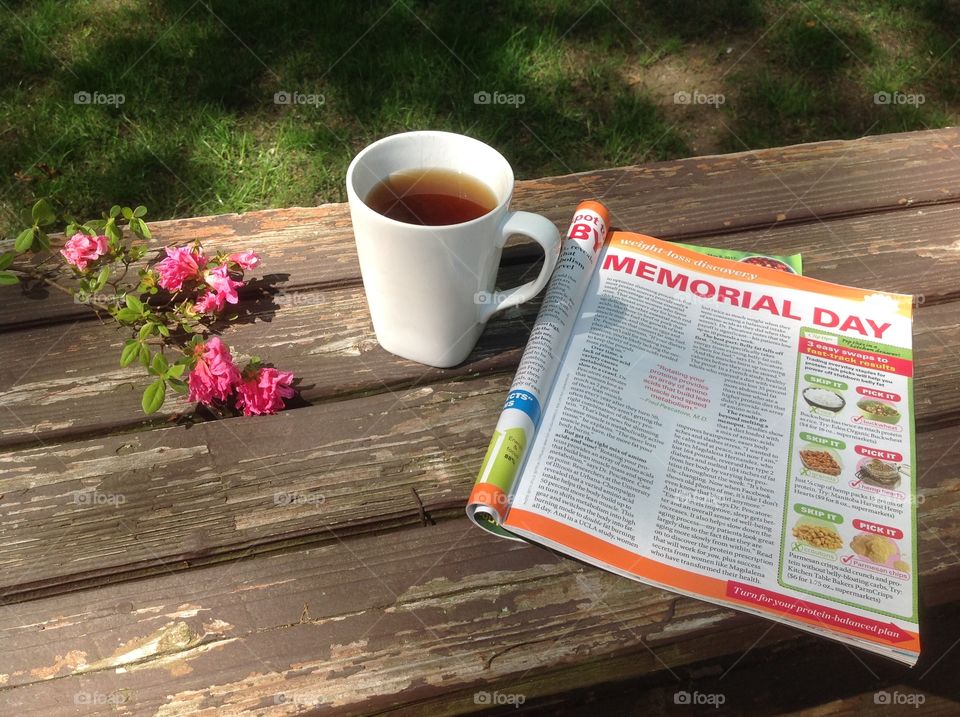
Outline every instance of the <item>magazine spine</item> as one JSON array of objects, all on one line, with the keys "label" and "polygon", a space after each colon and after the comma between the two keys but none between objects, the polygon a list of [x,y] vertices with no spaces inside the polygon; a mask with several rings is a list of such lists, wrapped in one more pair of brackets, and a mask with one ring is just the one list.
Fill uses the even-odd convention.
[{"label": "magazine spine", "polygon": [[605,206],[595,200],[579,203],[564,239],[560,257],[526,347],[466,507],[467,516],[478,526],[503,537],[520,539],[502,527],[514,487],[528,449],[538,428],[544,403],[556,376],[563,353],[609,230],[609,213]]}]

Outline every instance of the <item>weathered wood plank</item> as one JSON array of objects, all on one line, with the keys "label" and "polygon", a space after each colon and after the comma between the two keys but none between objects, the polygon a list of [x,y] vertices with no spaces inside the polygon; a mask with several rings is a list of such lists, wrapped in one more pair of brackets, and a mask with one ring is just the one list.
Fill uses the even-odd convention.
[{"label": "weathered wood plank", "polygon": [[[510,381],[509,373],[474,380],[430,385],[297,409],[271,418],[225,420],[41,446],[0,454],[0,584],[3,597],[23,599],[39,593],[64,591],[102,580],[134,578],[139,571],[215,559],[224,554],[306,537],[321,543],[354,533],[379,531],[420,521],[419,502],[434,519],[460,515]],[[926,501],[921,514],[922,563],[933,571],[954,579],[960,542],[960,525],[951,517],[957,508],[953,477],[960,468],[960,456],[955,427],[919,433],[919,461]]]},{"label": "weathered wood plank", "polygon": [[[529,715],[585,714],[646,715],[652,714],[785,715],[809,715],[819,717],[871,714],[891,714],[956,715],[960,692],[955,676],[960,663],[960,653],[953,649],[960,627],[960,614],[950,605],[929,610],[925,616],[923,652],[917,665],[910,669],[862,652],[853,653],[842,645],[812,637],[784,640],[779,625],[751,651],[674,670],[676,677],[663,671],[618,682],[609,681],[587,688],[526,701],[523,712]],[[700,693],[700,710],[691,704],[683,705],[684,694]]]},{"label": "weathered wood plank", "polygon": [[[827,679],[842,673],[811,665],[824,643],[779,626],[765,637],[769,623],[642,586],[533,548],[493,540],[465,523],[461,510],[535,308],[531,306],[492,327],[493,342],[455,372],[432,372],[388,356],[371,343],[343,206],[174,222],[172,231],[209,231],[212,245],[263,249],[291,292],[306,291],[263,323],[237,327],[237,341],[314,381],[303,394],[316,401],[376,391],[375,395],[305,407],[272,419],[224,421],[61,442],[57,439],[121,425],[104,403],[129,416],[137,410],[125,376],[91,377],[91,351],[114,340],[90,322],[71,330],[28,374],[39,384],[23,393],[24,346],[41,354],[56,335],[35,328],[6,334],[2,359],[0,404],[17,398],[15,413],[42,424],[37,446],[0,455],[0,563],[9,601],[0,613],[0,704],[4,713],[117,713],[110,695],[123,697],[122,711],[137,714],[341,713],[378,709],[438,715],[474,709],[477,689],[521,694],[549,709],[557,692],[643,676],[666,705],[676,679],[707,685],[698,671],[733,664],[755,643],[762,652],[743,659],[755,668],[732,693],[739,712],[773,703],[780,682],[796,674],[767,670],[781,647],[811,646],[791,663]],[[772,254],[809,246],[821,278],[924,293],[929,300],[917,320],[919,447],[922,494],[920,529],[921,598],[929,607],[960,601],[960,528],[957,524],[958,333],[956,196],[958,131],[916,136],[770,150],[766,154],[708,158],[526,183],[518,189],[518,206],[546,211],[562,226],[576,201],[602,189],[625,227],[730,247],[757,240]],[[77,307],[50,302],[40,313],[15,302],[0,311],[17,325],[70,319]],[[823,708],[837,714],[863,709],[856,688]],[[513,253],[514,273],[523,272],[532,253],[522,246]],[[28,433],[14,423],[4,425],[10,439],[24,445]],[[933,624],[941,637],[954,624],[938,613]],[[308,297],[321,297],[331,317],[318,316]],[[439,525],[420,528],[420,503]],[[107,703],[78,706],[78,696]]]},{"label": "weathered wood plank", "polygon": [[[807,274],[824,280],[916,294],[921,302],[916,325],[920,395],[925,404],[921,415],[925,421],[944,414],[952,421],[960,416],[960,394],[942,389],[941,381],[956,384],[960,378],[960,304],[932,307],[960,297],[960,204],[956,204],[709,237],[706,242],[724,247],[762,248],[768,253],[804,252]],[[355,392],[383,390],[383,386],[514,369],[538,308],[536,301],[494,319],[467,363],[451,371],[432,370],[387,354],[376,345],[361,285],[325,290],[264,294],[243,304],[251,314],[225,334],[228,342],[294,371],[304,379],[303,399],[314,402]],[[7,333],[0,355],[0,401],[11,411],[0,411],[0,446],[21,443],[32,438],[49,440],[122,426],[133,427],[143,420],[139,407],[139,390],[144,382],[139,367],[100,372],[102,366],[113,366],[124,338],[115,328],[91,321],[76,324],[40,326]],[[527,263],[507,267],[501,285],[518,284],[531,268]],[[192,410],[184,401],[172,401],[160,415]],[[55,407],[58,419],[50,419]]]},{"label": "weathered wood plank", "polygon": [[[628,631],[610,632],[608,605],[633,629],[656,633],[672,613],[677,628],[694,626],[706,606],[664,595],[574,564],[558,562],[544,552],[495,540],[450,522],[437,528],[407,531],[398,539],[379,538],[351,543],[349,560],[338,546],[192,572],[188,584],[164,576],[137,586],[113,586],[97,591],[97,605],[29,605],[12,620],[6,613],[3,643],[8,688],[0,693],[9,711],[29,704],[55,710],[57,703],[70,703],[79,690],[94,695],[120,694],[137,714],[234,714],[247,708],[279,715],[309,703],[341,710],[383,708],[400,701],[399,690],[423,698],[509,674],[517,675],[548,657],[576,660],[593,651],[601,655],[628,638]],[[551,646],[548,637],[569,632],[568,640]],[[645,666],[657,670],[656,660],[649,657]]]},{"label": "weathered wood plank", "polygon": [[[179,573],[11,606],[0,615],[0,650],[4,655],[0,702],[10,714],[26,708],[47,714],[68,714],[76,699],[124,700],[122,709],[134,714],[184,715],[293,714],[310,710],[323,714],[403,708],[417,714],[453,714],[474,708],[477,690],[521,695],[528,701],[616,680],[642,679],[666,692],[679,688],[708,690],[712,683],[731,685],[731,699],[746,697],[739,681],[765,673],[771,654],[795,647],[880,665],[878,661],[777,624],[639,584],[533,547],[491,538],[461,519],[426,528],[416,528]],[[930,667],[955,638],[950,632],[932,632],[923,665]],[[761,680],[752,693],[759,703],[780,689],[778,680]],[[919,673],[884,663],[883,674],[891,681]],[[922,592],[928,610],[941,604],[923,579]],[[718,670],[730,667],[731,683],[720,683]],[[950,625],[949,614],[940,613],[936,625]],[[109,714],[112,703],[92,712]]]},{"label": "weathered wood plank", "polygon": [[[689,239],[750,228],[807,222],[905,207],[954,202],[960,197],[960,129],[950,128],[926,132],[885,135],[850,141],[835,141],[657,163],[517,182],[515,208],[541,212],[565,229],[574,206],[583,199],[598,198],[607,203],[618,226],[668,239]],[[165,221],[152,223],[155,247],[201,239],[212,249],[255,249],[263,254],[267,271],[289,276],[289,290],[332,286],[360,281],[347,206],[339,204]],[[0,304],[0,327],[83,317],[85,308],[71,304],[68,298],[52,295],[41,301],[23,298],[7,289],[8,300]],[[518,253],[529,258],[533,250],[528,247]]]},{"label": "weathered wood plank", "polygon": [[[382,392],[391,386],[427,383],[457,377],[515,369],[539,303],[509,311],[490,326],[466,363],[449,370],[435,369],[388,354],[376,343],[361,286],[293,296],[278,307],[270,296],[247,303],[250,315],[224,333],[225,342],[294,373],[301,379],[301,398],[306,401],[319,401],[359,393]],[[121,369],[117,361],[125,337],[116,328],[96,322],[36,327],[6,334],[0,353],[0,446],[27,445],[71,436],[97,434],[120,426],[126,429],[162,424],[170,416],[184,412],[193,413],[195,407],[170,391],[167,405],[151,420],[140,409],[140,395],[147,375],[139,364]],[[506,274],[518,284],[523,269],[515,268]],[[29,361],[12,358],[33,346]]]},{"label": "weathered wood plank", "polygon": [[65,443],[0,454],[0,567],[0,583],[10,590],[60,583],[69,574],[103,579],[117,567],[159,565],[209,557],[228,545],[239,547],[307,534],[330,540],[357,530],[381,529],[397,523],[420,522],[418,496],[428,511],[459,515],[510,381],[508,375],[456,384],[434,385],[300,409],[265,418],[232,419]]}]

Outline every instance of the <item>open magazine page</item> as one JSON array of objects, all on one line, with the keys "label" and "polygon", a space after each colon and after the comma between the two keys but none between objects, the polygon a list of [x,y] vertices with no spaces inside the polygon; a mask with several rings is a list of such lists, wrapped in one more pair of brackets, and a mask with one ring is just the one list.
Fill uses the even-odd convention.
[{"label": "open magazine page", "polygon": [[609,218],[606,208],[597,202],[585,201],[578,206],[562,246],[562,250],[513,382],[467,505],[467,514],[475,524],[503,537],[516,538],[501,527],[515,478],[524,461],[527,449],[539,425],[546,398],[558,370],[561,358],[608,232]]},{"label": "open magazine page", "polygon": [[[609,217],[606,208],[598,202],[584,201],[579,204],[569,227],[558,262],[508,395],[467,505],[467,514],[475,524],[502,537],[521,539],[502,527],[516,478],[524,463],[528,448],[539,425],[544,406],[555,379],[561,360],[609,230]],[[682,245],[701,253],[751,264],[759,262],[791,273],[802,274],[802,261],[799,254],[779,257],[689,245]]]},{"label": "open magazine page", "polygon": [[911,332],[911,297],[842,287],[759,266],[716,259],[642,235],[614,232],[602,253],[503,526],[509,530],[634,578],[795,624],[913,663],[918,654]]}]

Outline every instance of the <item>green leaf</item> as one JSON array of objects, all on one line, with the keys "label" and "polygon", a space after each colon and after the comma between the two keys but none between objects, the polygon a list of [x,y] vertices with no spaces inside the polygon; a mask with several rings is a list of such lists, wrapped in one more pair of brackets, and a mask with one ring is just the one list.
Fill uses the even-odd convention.
[{"label": "green leaf", "polygon": [[110,267],[107,266],[102,267],[95,280],[92,287],[92,291],[98,291],[104,287],[110,276]]},{"label": "green leaf", "polygon": [[170,336],[170,330],[166,325],[162,324],[156,324],[157,329],[161,335],[166,338]]},{"label": "green leaf", "polygon": [[154,331],[157,326],[158,325],[151,322],[147,322],[139,329],[138,335],[140,339],[145,339],[154,333]]},{"label": "green leaf", "polygon": [[134,215],[132,210],[128,207],[122,207],[122,213],[123,217],[128,220],[132,219]]},{"label": "green leaf", "polygon": [[176,363],[171,365],[166,372],[166,377],[179,378],[183,374],[186,368],[186,365],[182,363]]},{"label": "green leaf", "polygon": [[11,285],[19,283],[19,278],[14,274],[10,272],[6,271],[0,271],[0,286],[5,285]]},{"label": "green leaf", "polygon": [[136,218],[141,218],[147,214],[147,208],[143,205],[139,205],[134,209],[133,214]]},{"label": "green leaf", "polygon": [[121,213],[121,207],[118,205],[113,205],[109,211],[109,217],[114,218],[118,217]]},{"label": "green leaf", "polygon": [[139,351],[139,359],[141,363],[144,367],[148,367],[150,362],[150,350],[146,344],[141,344]]},{"label": "green leaf", "polygon": [[105,220],[96,219],[98,220],[91,220],[85,223],[84,228],[91,234],[95,234],[103,230],[106,224]]},{"label": "green leaf", "polygon": [[129,366],[136,358],[141,344],[138,340],[130,339],[125,343],[121,353],[120,362],[120,366],[123,367]]},{"label": "green leaf", "polygon": [[183,394],[187,393],[188,388],[187,383],[182,380],[178,378],[169,378],[168,381],[169,386],[179,393]]},{"label": "green leaf", "polygon": [[46,233],[42,230],[38,229],[37,232],[37,242],[42,250],[49,251],[51,247],[50,241]]},{"label": "green leaf", "polygon": [[126,306],[131,310],[135,312],[139,315],[142,315],[144,311],[144,305],[139,298],[132,294],[125,294],[125,300]]},{"label": "green leaf", "polygon": [[135,227],[132,219],[131,222],[131,228],[139,237],[146,239],[152,239],[152,234],[146,223],[142,219],[136,218]]},{"label": "green leaf", "polygon": [[116,219],[111,217],[105,224],[104,229],[106,236],[111,240],[118,243],[122,241],[122,232],[116,224]]},{"label": "green leaf", "polygon": [[141,314],[128,308],[124,308],[117,311],[115,315],[115,318],[122,323],[132,323],[141,318]]},{"label": "green leaf", "polygon": [[165,399],[166,383],[163,378],[159,378],[148,386],[144,392],[142,400],[142,407],[145,413],[150,414],[156,412],[163,404]]},{"label": "green leaf", "polygon": [[164,375],[167,371],[169,367],[166,359],[161,353],[157,353],[152,360],[150,370],[157,375]]},{"label": "green leaf", "polygon": [[0,256],[0,270],[4,270],[8,268],[12,263],[16,255],[12,252],[7,252]]},{"label": "green leaf", "polygon": [[22,253],[28,251],[31,247],[33,243],[35,234],[35,228],[31,227],[22,231],[16,238],[14,247],[16,251]]},{"label": "green leaf", "polygon": [[39,199],[33,206],[31,214],[35,225],[43,226],[51,224],[55,222],[57,217],[55,210],[46,199]]}]

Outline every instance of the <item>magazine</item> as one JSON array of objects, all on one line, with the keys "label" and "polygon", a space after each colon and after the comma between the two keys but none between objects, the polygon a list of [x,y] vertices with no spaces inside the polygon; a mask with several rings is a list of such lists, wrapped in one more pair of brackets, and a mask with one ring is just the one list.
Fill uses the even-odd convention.
[{"label": "magazine", "polygon": [[800,258],[704,251],[639,234],[609,230],[609,212],[592,200],[578,207],[466,509],[474,523],[502,537],[533,541],[631,579],[770,618],[914,665],[919,655],[911,296],[844,287],[800,275]]}]

